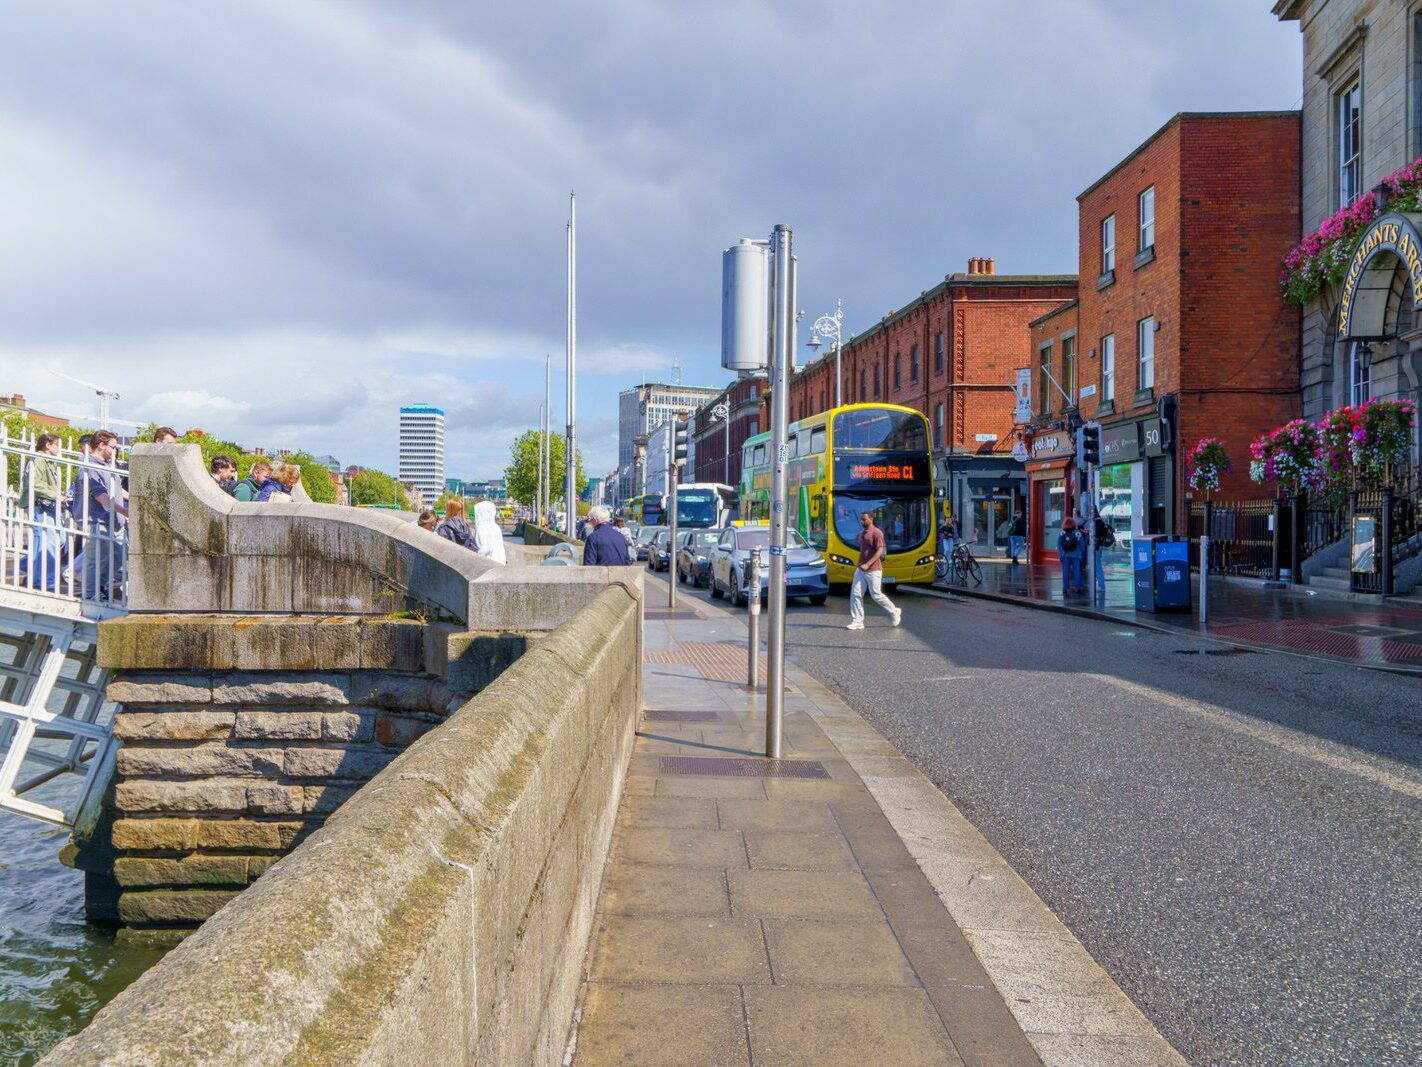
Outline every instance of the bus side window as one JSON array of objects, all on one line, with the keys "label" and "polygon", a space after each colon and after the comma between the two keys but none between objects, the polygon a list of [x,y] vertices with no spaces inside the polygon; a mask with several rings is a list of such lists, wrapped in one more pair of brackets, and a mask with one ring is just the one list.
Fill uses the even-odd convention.
[{"label": "bus side window", "polygon": [[810,454],[814,455],[821,454],[825,451],[827,435],[825,427],[817,427],[811,430],[810,443]]},{"label": "bus side window", "polygon": [[809,528],[807,539],[811,545],[822,551],[827,548],[828,509],[826,495],[821,491],[810,497],[809,506]]}]

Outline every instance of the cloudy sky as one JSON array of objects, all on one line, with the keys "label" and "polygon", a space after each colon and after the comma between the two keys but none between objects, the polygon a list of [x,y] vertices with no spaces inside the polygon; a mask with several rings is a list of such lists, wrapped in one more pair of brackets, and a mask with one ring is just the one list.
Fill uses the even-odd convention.
[{"label": "cloudy sky", "polygon": [[0,392],[23,391],[36,406],[75,416],[96,411],[93,397],[49,372],[57,369],[120,391],[114,415],[207,429],[254,445],[300,447],[394,470],[397,405],[425,400],[449,411],[449,474],[479,478],[502,471],[512,435],[538,420],[545,352],[554,355],[555,395],[562,397],[567,189],[577,187],[579,208],[579,436],[593,474],[615,462],[617,391],[642,380],[665,380],[679,360],[685,382],[719,385],[719,251],[737,238],[791,223],[801,264],[801,302],[811,319],[843,298],[850,327],[860,330],[976,255],[996,257],[999,272],[1074,272],[1077,194],[1177,111],[1296,108],[1301,80],[1298,26],[1273,20],[1268,0],[880,0],[717,0],[602,0],[594,4],[274,0],[74,2],[7,5],[0,49]]}]

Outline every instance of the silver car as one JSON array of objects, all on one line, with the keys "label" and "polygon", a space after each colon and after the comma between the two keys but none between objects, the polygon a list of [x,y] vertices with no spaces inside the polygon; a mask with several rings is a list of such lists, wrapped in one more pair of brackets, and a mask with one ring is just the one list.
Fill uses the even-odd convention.
[{"label": "silver car", "polygon": [[[725,529],[709,554],[710,588],[713,599],[729,596],[736,605],[747,604],[747,590],[744,583],[745,566],[752,548],[762,548],[761,592],[763,597],[769,584],[769,525],[748,525]],[[786,597],[806,597],[814,604],[823,604],[827,599],[829,588],[825,558],[816,550],[807,544],[798,532],[790,529],[787,533],[786,580]]]}]

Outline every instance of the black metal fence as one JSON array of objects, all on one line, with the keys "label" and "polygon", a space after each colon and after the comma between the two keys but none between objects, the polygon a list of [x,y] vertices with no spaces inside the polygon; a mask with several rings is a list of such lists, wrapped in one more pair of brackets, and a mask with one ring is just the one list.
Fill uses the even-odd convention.
[{"label": "black metal fence", "polygon": [[1350,586],[1353,592],[1392,595],[1394,591],[1395,570],[1399,564],[1422,553],[1422,477],[1416,467],[1410,467],[1395,477],[1386,488],[1358,490],[1350,495],[1350,529],[1352,533],[1350,557]]},{"label": "black metal fence", "polygon": [[[1210,572],[1265,578],[1276,576],[1276,501],[1217,502],[1209,507]],[[1206,504],[1196,503],[1191,505],[1188,535],[1196,547],[1191,557],[1198,558],[1198,540],[1206,528]]]}]

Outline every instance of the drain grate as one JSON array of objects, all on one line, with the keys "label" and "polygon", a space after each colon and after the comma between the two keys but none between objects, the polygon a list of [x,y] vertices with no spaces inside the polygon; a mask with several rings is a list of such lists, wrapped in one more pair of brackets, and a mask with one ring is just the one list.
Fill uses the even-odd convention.
[{"label": "drain grate", "polygon": [[754,778],[829,779],[828,773],[819,761],[807,760],[779,760],[714,757],[662,756],[661,761],[661,775],[691,775]]},{"label": "drain grate", "polygon": [[691,710],[670,709],[666,710],[643,710],[643,719],[652,722],[705,722],[720,721],[720,715],[715,710]]}]

